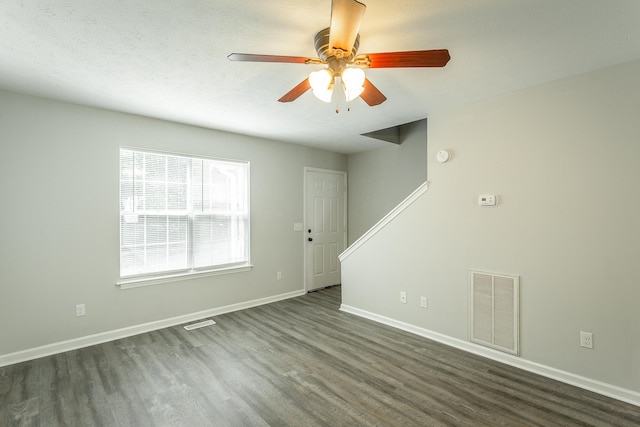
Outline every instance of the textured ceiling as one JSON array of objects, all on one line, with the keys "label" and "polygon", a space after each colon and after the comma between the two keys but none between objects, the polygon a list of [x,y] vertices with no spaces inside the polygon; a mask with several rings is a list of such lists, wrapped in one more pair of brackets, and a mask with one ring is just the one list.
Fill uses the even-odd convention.
[{"label": "textured ceiling", "polygon": [[367,69],[367,76],[389,99],[380,106],[369,107],[359,98],[336,114],[334,104],[324,104],[308,92],[293,103],[283,104],[276,100],[320,66],[293,64],[230,62],[226,57],[231,52],[307,56],[317,56],[313,47],[313,34],[329,24],[331,0],[135,0],[3,0],[0,4],[0,89],[67,101],[222,130],[298,143],[347,153],[358,152],[386,144],[360,134],[424,118],[433,113],[552,80],[640,58],[640,0],[363,0],[368,5],[361,28],[360,53],[448,48],[453,59],[442,69]]}]

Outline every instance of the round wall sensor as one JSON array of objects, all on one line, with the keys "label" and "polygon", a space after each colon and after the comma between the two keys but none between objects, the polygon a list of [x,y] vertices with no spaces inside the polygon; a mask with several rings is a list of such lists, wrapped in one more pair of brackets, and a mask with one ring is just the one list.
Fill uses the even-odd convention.
[{"label": "round wall sensor", "polygon": [[439,150],[436,157],[437,161],[441,163],[447,162],[450,158],[450,153],[446,150]]}]

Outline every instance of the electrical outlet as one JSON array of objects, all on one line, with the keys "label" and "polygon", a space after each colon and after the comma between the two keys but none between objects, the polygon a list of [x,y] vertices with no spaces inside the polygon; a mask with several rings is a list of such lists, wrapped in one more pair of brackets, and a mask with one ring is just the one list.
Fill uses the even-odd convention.
[{"label": "electrical outlet", "polygon": [[592,333],[588,332],[580,331],[580,346],[586,348],[592,349],[593,347],[593,337]]},{"label": "electrical outlet", "polygon": [[428,298],[424,296],[422,296],[420,302],[421,309],[422,308],[428,308]]},{"label": "electrical outlet", "polygon": [[277,272],[276,276],[277,278],[277,280],[281,280],[282,278],[282,272]]},{"label": "electrical outlet", "polygon": [[83,316],[86,314],[85,309],[85,304],[77,304],[76,307],[76,317]]},{"label": "electrical outlet", "polygon": [[400,294],[400,302],[406,304],[407,302],[407,293],[405,291],[401,291]]}]

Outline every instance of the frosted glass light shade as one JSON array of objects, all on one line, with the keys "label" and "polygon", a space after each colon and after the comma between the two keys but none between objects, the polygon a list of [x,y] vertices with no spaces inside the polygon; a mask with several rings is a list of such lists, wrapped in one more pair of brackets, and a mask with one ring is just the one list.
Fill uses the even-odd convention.
[{"label": "frosted glass light shade", "polygon": [[313,94],[319,99],[324,102],[329,103],[330,103],[332,98],[333,90],[332,88],[329,88],[325,90],[313,90]]},{"label": "frosted glass light shade", "polygon": [[365,79],[365,74],[363,70],[359,68],[345,68],[342,73],[341,77],[343,84],[343,88],[347,101],[350,101],[358,97],[364,90],[363,86]]},{"label": "frosted glass light shade", "polygon": [[333,86],[334,76],[332,72],[328,69],[322,69],[324,70],[315,71],[309,74],[309,83],[313,91],[313,93],[316,97],[324,102],[331,102],[331,99],[333,91]]}]

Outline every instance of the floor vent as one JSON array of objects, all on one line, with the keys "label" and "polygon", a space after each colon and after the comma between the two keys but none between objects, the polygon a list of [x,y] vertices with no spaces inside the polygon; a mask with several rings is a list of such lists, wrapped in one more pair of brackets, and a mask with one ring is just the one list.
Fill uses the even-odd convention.
[{"label": "floor vent", "polygon": [[212,320],[208,319],[210,320],[207,320],[184,326],[184,329],[189,331],[192,330],[204,327],[215,324],[216,322]]},{"label": "floor vent", "polygon": [[471,341],[483,345],[518,356],[519,348],[519,277],[470,270],[471,326]]}]

